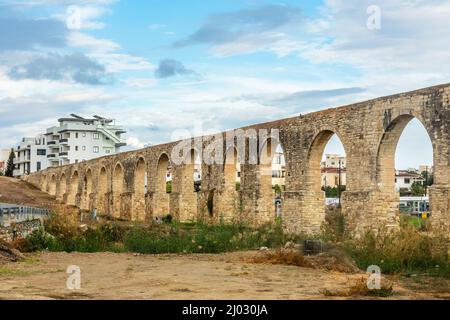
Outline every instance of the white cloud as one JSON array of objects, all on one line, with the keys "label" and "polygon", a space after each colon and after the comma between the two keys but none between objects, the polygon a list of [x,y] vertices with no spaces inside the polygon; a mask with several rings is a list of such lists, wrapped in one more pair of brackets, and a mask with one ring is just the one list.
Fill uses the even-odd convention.
[{"label": "white cloud", "polygon": [[95,52],[107,52],[114,51],[120,49],[120,45],[111,40],[105,39],[100,39],[96,38],[84,33],[78,32],[71,32],[68,37],[68,44],[70,47],[79,48],[81,47],[89,49]]},{"label": "white cloud", "polygon": [[122,53],[106,53],[95,52],[88,54],[88,56],[97,60],[105,65],[107,72],[114,73],[118,73],[124,71],[132,71],[147,70],[151,71],[155,70],[155,66],[151,63],[146,58]]},{"label": "white cloud", "polygon": [[363,77],[361,81],[374,87],[380,86],[385,94],[392,92],[412,89],[447,81],[450,74],[450,67],[447,62],[450,55],[450,43],[442,40],[448,38],[448,31],[450,27],[450,1],[446,0],[425,1],[415,0],[380,0],[376,3],[381,9],[381,30],[369,30],[366,25],[368,15],[365,9],[374,2],[367,0],[327,0],[322,10],[322,16],[309,24],[316,26],[310,28],[312,39],[301,43],[298,49],[300,56],[309,60],[314,63],[339,64],[345,64],[363,71]]},{"label": "white cloud", "polygon": [[139,149],[144,148],[145,144],[144,143],[140,141],[138,137],[128,137],[126,141],[128,149]]}]

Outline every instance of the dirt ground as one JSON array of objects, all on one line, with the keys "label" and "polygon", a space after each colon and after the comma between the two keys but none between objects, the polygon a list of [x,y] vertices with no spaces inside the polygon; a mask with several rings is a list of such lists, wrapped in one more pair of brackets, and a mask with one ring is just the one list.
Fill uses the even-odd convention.
[{"label": "dirt ground", "polygon": [[[252,257],[263,254],[259,251],[210,255],[143,255],[108,253],[83,254],[79,253],[46,253],[29,255],[25,261],[0,265],[0,299],[160,299],[164,300],[181,299],[331,299],[362,299],[366,297],[328,297],[321,293],[325,290],[346,290],[354,282],[366,274],[348,274],[294,266],[261,264],[250,263]],[[420,277],[402,278],[389,277],[389,281],[394,283],[394,295],[387,299],[450,299],[450,280]],[[81,290],[71,291],[66,288],[66,282],[69,275],[66,271],[69,265],[78,265],[81,269]]]},{"label": "dirt ground", "polygon": [[55,202],[55,198],[43,192],[29,184],[21,180],[17,179],[0,176],[0,202],[33,206],[40,207],[46,207],[51,206]]}]

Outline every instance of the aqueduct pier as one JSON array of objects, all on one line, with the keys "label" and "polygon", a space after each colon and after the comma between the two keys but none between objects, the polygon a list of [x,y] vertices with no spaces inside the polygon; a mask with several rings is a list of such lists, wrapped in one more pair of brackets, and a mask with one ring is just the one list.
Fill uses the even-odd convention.
[{"label": "aqueduct pier", "polygon": [[[347,158],[347,187],[342,196],[342,209],[345,216],[345,227],[353,236],[358,236],[367,229],[377,230],[382,226],[397,227],[399,223],[398,205],[399,197],[394,189],[395,179],[395,153],[397,144],[403,130],[410,120],[416,118],[424,125],[432,142],[434,162],[434,185],[429,188],[432,230],[450,237],[450,83],[350,105],[271,122],[240,128],[244,131],[265,129],[269,132],[279,130],[279,141],[273,141],[272,135],[267,136],[267,141],[259,141],[259,145],[280,144],[283,148],[286,161],[286,188],[282,195],[282,225],[290,232],[316,233],[325,219],[324,193],[321,189],[320,164],[324,148],[334,133],[339,137],[345,149]],[[169,214],[180,221],[199,220],[210,223],[239,221],[250,223],[263,223],[273,221],[275,214],[270,174],[263,174],[268,165],[258,160],[254,162],[241,161],[241,178],[240,189],[236,189],[236,153],[225,144],[228,131],[214,136],[204,137],[206,141],[219,143],[224,156],[235,160],[222,163],[207,163],[203,161],[201,165],[202,179],[200,191],[195,192],[193,186],[194,163],[175,164],[171,159],[172,150],[180,145],[179,141],[59,167],[51,168],[23,177],[27,181],[55,196],[60,201],[88,210],[96,208],[99,213],[134,220],[146,221]],[[166,173],[169,166],[172,171],[172,189],[169,194],[166,190]],[[192,147],[192,154],[201,153],[196,147],[193,139],[180,141]],[[245,159],[252,157],[246,149]]]}]

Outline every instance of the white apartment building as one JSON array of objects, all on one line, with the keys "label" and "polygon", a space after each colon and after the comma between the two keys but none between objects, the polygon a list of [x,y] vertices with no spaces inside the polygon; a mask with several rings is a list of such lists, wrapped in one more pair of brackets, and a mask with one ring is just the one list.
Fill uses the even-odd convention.
[{"label": "white apartment building", "polygon": [[21,142],[17,146],[15,149],[15,156],[14,163],[15,169],[13,175],[17,177],[45,169],[48,165],[47,160],[47,156],[46,139],[44,135],[39,135],[34,138],[23,138]]},{"label": "white apartment building", "polygon": [[81,117],[72,113],[70,118],[58,118],[59,126],[48,128],[46,133],[47,141],[47,155],[49,166],[60,166],[75,163],[113,154],[120,152],[120,147],[127,145],[125,140],[121,139],[121,134],[126,133],[123,127],[115,124],[115,120],[111,119],[107,119],[99,116],[95,116],[89,119]]}]

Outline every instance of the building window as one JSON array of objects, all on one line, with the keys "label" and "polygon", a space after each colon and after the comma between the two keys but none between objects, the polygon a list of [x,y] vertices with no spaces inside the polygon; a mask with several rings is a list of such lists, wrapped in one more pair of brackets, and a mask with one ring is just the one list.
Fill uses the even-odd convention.
[{"label": "building window", "polygon": [[98,146],[94,146],[93,148],[93,152],[95,153],[99,153],[99,147]]},{"label": "building window", "polygon": [[75,146],[75,151],[78,151],[78,146]]},{"label": "building window", "polygon": [[84,131],[82,134],[82,137],[86,137],[86,133]]},{"label": "building window", "polygon": [[78,163],[78,159],[77,160],[76,158],[75,163]]},{"label": "building window", "polygon": [[99,133],[94,133],[93,135],[93,139],[94,139],[98,140],[99,138]]},{"label": "building window", "polygon": [[41,162],[37,162],[37,171],[40,171],[41,169]]},{"label": "building window", "polygon": [[44,149],[37,149],[37,155],[40,156],[45,156],[46,154],[46,150]]},{"label": "building window", "polygon": [[75,138],[78,138],[78,133],[75,133]]},{"label": "building window", "polygon": [[410,179],[409,178],[405,178],[404,181],[405,184],[410,184]]},{"label": "building window", "polygon": [[86,151],[86,146],[82,146],[82,150],[85,151]]},{"label": "building window", "polygon": [[107,149],[105,151],[106,154],[110,154],[111,150]]}]

